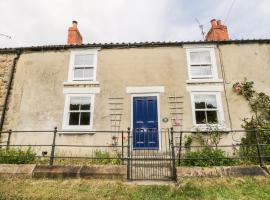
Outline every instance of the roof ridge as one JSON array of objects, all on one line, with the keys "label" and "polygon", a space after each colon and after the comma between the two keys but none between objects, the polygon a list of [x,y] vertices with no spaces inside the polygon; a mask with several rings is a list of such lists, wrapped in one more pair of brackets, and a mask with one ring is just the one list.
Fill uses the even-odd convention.
[{"label": "roof ridge", "polygon": [[147,42],[149,41],[143,42],[126,42],[104,43],[90,43],[71,45],[63,44],[65,45],[42,45],[32,46],[18,47],[14,47],[0,48],[0,52],[12,51],[21,50],[28,50],[32,51],[37,50],[43,50],[64,49],[72,48],[97,47],[109,48],[120,47],[140,47],[145,46],[143,47],[158,46],[175,46],[189,44],[221,44],[242,43],[270,43],[270,39],[233,39],[235,40],[214,41],[201,41],[203,40],[197,41],[157,41]]}]

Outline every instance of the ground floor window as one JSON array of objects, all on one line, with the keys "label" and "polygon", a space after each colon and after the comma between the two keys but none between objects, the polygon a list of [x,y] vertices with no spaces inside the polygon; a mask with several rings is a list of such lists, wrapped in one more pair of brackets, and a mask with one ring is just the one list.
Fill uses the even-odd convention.
[{"label": "ground floor window", "polygon": [[224,122],[224,116],[222,106],[221,97],[220,92],[192,92],[191,95],[192,104],[193,116],[193,124],[196,125],[217,124],[223,124]]},{"label": "ground floor window", "polygon": [[94,95],[90,94],[66,94],[65,104],[63,125],[64,129],[85,129],[87,130],[92,129],[93,115],[94,99]]}]

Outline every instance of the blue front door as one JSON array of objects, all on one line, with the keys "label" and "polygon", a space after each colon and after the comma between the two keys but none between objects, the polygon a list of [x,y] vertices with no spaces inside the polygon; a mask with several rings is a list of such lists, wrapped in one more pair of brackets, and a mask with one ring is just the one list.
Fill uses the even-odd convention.
[{"label": "blue front door", "polygon": [[158,132],[158,118],[157,101],[157,97],[151,96],[147,97],[133,97],[133,148],[136,149],[158,149],[159,145]]}]

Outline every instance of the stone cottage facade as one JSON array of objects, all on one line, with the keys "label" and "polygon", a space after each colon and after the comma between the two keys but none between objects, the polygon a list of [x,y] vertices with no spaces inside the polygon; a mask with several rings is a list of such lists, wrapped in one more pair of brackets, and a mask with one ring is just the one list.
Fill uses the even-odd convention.
[{"label": "stone cottage facade", "polygon": [[[152,135],[147,144],[138,137],[133,144],[134,148],[153,149],[162,149],[163,143],[162,131],[172,127],[176,130],[193,130],[206,127],[206,124],[217,124],[220,129],[224,130],[241,129],[242,119],[250,116],[250,110],[245,100],[235,94],[232,90],[233,84],[246,78],[255,82],[255,88],[270,95],[270,40],[227,40],[220,41],[133,43],[113,44],[81,44],[0,49],[0,91],[1,113],[5,110],[1,118],[2,130],[52,130],[56,125],[59,130],[72,132],[61,134],[59,142],[65,144],[82,144],[89,145],[110,143],[111,135],[98,133],[102,130],[111,131],[120,131],[129,128],[139,130],[144,133],[146,129],[152,131]],[[51,140],[52,135],[32,132],[28,133],[13,133],[12,142],[18,144],[41,144]],[[231,138],[224,138],[224,143],[232,143]],[[12,82],[9,81],[12,73]]]}]

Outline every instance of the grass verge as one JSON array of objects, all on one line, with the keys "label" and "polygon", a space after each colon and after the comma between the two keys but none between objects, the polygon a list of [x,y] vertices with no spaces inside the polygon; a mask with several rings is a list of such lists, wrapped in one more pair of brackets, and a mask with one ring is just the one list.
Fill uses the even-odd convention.
[{"label": "grass verge", "polygon": [[145,199],[149,200],[154,199],[160,199],[164,200],[169,199],[205,199],[209,200],[214,199],[235,199],[239,200],[244,199],[270,199],[270,179],[267,177],[243,177],[239,178],[220,178],[188,179],[182,180],[178,185],[132,185],[121,182],[109,180],[100,180],[70,179],[60,180],[62,179],[29,179],[7,178],[0,178],[0,200],[9,199],[63,199],[115,199],[119,200],[124,199]]}]

